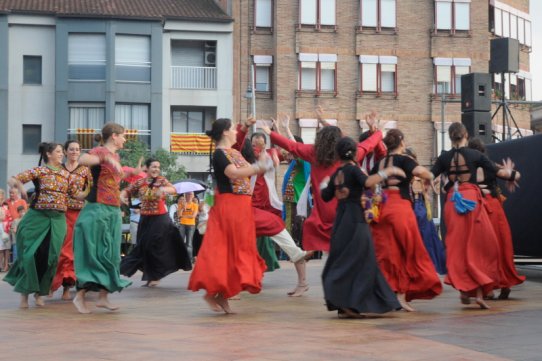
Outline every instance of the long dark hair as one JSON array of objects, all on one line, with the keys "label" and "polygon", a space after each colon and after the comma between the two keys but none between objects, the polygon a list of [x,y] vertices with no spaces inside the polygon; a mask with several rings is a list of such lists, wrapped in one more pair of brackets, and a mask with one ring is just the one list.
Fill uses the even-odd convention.
[{"label": "long dark hair", "polygon": [[333,126],[325,126],[317,133],[314,146],[315,148],[316,158],[318,165],[328,167],[335,163],[336,159],[335,149],[337,142],[341,139],[342,135],[340,128]]},{"label": "long dark hair", "polygon": [[217,142],[221,140],[224,131],[228,130],[231,128],[232,124],[232,120],[228,118],[219,118],[213,122],[211,130],[208,130],[204,133],[208,136],[214,141]]},{"label": "long dark hair", "polygon": [[39,144],[38,150],[40,154],[40,158],[38,164],[40,167],[43,160],[46,164],[49,161],[47,153],[52,153],[58,146],[62,147],[62,144],[54,142],[43,142]]},{"label": "long dark hair", "polygon": [[352,138],[348,137],[343,137],[337,142],[336,147],[336,153],[341,160],[346,161],[355,161],[357,150],[357,144]]}]

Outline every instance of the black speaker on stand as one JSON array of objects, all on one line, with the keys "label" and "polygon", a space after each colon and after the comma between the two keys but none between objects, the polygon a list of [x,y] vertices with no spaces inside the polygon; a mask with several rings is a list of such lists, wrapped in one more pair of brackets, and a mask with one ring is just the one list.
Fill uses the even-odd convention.
[{"label": "black speaker on stand", "polygon": [[486,144],[493,143],[493,135],[491,117],[491,78],[489,73],[470,73],[461,76],[461,112],[462,110],[461,120],[467,129],[470,138],[475,137],[480,138]]}]

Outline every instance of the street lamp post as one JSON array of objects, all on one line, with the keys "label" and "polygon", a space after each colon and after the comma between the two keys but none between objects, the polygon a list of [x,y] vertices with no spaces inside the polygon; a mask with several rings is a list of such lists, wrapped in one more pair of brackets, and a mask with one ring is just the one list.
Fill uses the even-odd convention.
[{"label": "street lamp post", "polygon": [[[251,80],[249,84],[245,93],[245,98],[251,100],[251,104],[252,114],[253,117],[256,117],[256,96],[254,67],[253,57],[250,57],[251,61],[250,68],[250,76]],[[254,124],[252,128],[252,132],[256,132],[256,124]]]}]

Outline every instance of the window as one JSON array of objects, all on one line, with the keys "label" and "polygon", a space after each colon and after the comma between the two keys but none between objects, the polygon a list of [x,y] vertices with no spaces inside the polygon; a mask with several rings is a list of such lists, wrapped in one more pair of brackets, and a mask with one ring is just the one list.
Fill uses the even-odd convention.
[{"label": "window", "polygon": [[174,108],[172,111],[172,132],[183,133],[201,133],[206,129],[210,129],[212,124],[216,117],[216,108]]},{"label": "window", "polygon": [[373,28],[379,31],[384,28],[396,28],[396,0],[361,0],[361,28]]},{"label": "window", "polygon": [[461,75],[470,73],[471,60],[467,58],[434,58],[434,90],[435,94],[442,94],[457,95],[461,94]]},{"label": "window", "polygon": [[386,93],[392,93],[397,95],[397,57],[393,56],[382,56],[360,55],[359,59],[360,63],[360,87],[361,93],[375,93],[379,94]]},{"label": "window", "polygon": [[105,35],[101,34],[69,34],[68,41],[68,76],[70,80],[105,80],[106,64],[106,54]]},{"label": "window", "polygon": [[150,37],[146,36],[117,35],[115,41],[115,58],[116,80],[127,81],[132,81],[149,82],[151,79],[151,65],[150,42]]},{"label": "window", "polygon": [[300,0],[300,25],[313,25],[317,28],[324,26],[330,26],[334,27],[336,24],[336,0]]},{"label": "window", "polygon": [[326,92],[332,92],[336,94],[337,90],[337,54],[314,54],[300,53],[299,56],[300,67],[299,74],[299,90],[304,91],[313,91],[317,93]]},{"label": "window", "polygon": [[273,24],[273,17],[272,13],[273,7],[273,0],[254,0],[254,26],[257,30],[257,28],[272,28]]},{"label": "window", "polygon": [[88,129],[101,130],[105,122],[105,107],[103,103],[69,103],[70,123],[70,129],[76,129],[80,128],[83,129]]},{"label": "window", "polygon": [[41,125],[36,125],[22,124],[23,136],[23,154],[38,154],[38,147],[41,142]]},{"label": "window", "polygon": [[42,84],[42,56],[23,56],[23,84],[27,84],[38,85]]},{"label": "window", "polygon": [[521,11],[499,1],[492,1],[489,9],[490,13],[490,31],[495,35],[501,37],[510,37],[518,40],[522,44],[531,47],[531,18],[529,14]]},{"label": "window", "polygon": [[459,31],[468,31],[470,28],[470,0],[435,0],[435,31],[442,30],[448,30],[452,33]]},{"label": "window", "polygon": [[255,55],[253,60],[255,67],[255,74],[254,72],[255,80],[255,91],[267,92],[271,91],[271,86],[270,82],[271,76],[271,68],[273,60],[273,56],[261,55]]},{"label": "window", "polygon": [[148,130],[150,128],[149,123],[149,104],[115,104],[115,122],[121,125],[126,129]]},{"label": "window", "polygon": [[[532,78],[531,74],[523,71],[521,71],[516,74],[512,74],[508,73],[504,74],[505,78],[505,98],[510,99],[532,101]],[[495,89],[497,93],[496,94],[499,98],[502,96],[503,84],[502,86],[501,74],[494,74],[493,89]]]}]

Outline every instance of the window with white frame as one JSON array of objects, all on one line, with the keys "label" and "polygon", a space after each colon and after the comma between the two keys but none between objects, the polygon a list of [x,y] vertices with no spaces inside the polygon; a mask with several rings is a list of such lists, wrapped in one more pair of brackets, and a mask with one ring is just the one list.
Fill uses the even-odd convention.
[{"label": "window with white frame", "polygon": [[314,91],[318,93],[323,92],[337,92],[337,54],[319,54],[299,53],[299,60],[300,64],[299,73],[299,90],[304,91]]},{"label": "window with white frame", "polygon": [[443,30],[447,30],[453,33],[457,31],[468,31],[470,28],[470,0],[435,0],[435,31]]},{"label": "window with white frame", "polygon": [[392,29],[396,27],[396,0],[361,0],[360,10],[361,8],[361,28],[373,28],[379,31],[388,28]]},{"label": "window with white frame", "polygon": [[71,33],[68,37],[68,78],[71,80],[105,80],[106,66],[106,43],[104,34],[89,34]]},{"label": "window with white frame", "polygon": [[470,73],[471,60],[468,58],[434,58],[433,62],[434,64],[434,90],[435,94],[461,95],[461,76]]},{"label": "window with white frame", "polygon": [[[314,144],[319,127],[319,123],[317,119],[307,118],[299,118],[298,121],[298,125],[300,129],[300,136],[305,144]],[[337,119],[325,119],[328,124],[333,126],[337,126]]]},{"label": "window with white frame", "polygon": [[[532,78],[531,74],[523,71],[521,71],[515,74],[508,73],[504,74],[505,87],[504,88],[504,94],[506,99],[522,100],[531,101],[532,99]],[[499,93],[495,94],[500,98],[502,95],[503,88],[501,74],[494,74],[493,88]]]},{"label": "window with white frame", "polygon": [[255,68],[254,74],[255,78],[255,90],[262,92],[267,92],[271,91],[271,69],[273,61],[273,57],[268,55],[254,55],[253,59]]},{"label": "window with white frame", "polygon": [[301,25],[313,25],[317,28],[321,26],[336,26],[336,0],[299,0],[300,22]]},{"label": "window with white frame", "polygon": [[172,108],[171,115],[172,125],[171,130],[172,132],[181,133],[201,133],[206,129],[210,129],[214,120],[216,119],[216,108],[202,108],[180,107]]},{"label": "window with white frame", "polygon": [[397,94],[397,57],[392,56],[359,55],[360,69],[360,89],[361,93],[375,93],[379,94],[384,93],[390,93]]},{"label": "window with white frame", "polygon": [[75,129],[81,128],[84,129],[91,129],[100,130],[103,126],[105,122],[105,103],[69,103],[68,108],[69,106],[70,128]]},{"label": "window with white frame", "polygon": [[273,9],[273,0],[254,0],[254,28],[272,28],[273,24],[273,17],[272,13]]},{"label": "window with white frame", "polygon": [[115,122],[121,125],[126,129],[149,130],[150,126],[149,121],[149,104],[121,104],[117,103],[115,106]]},{"label": "window with white frame", "polygon": [[532,45],[531,32],[531,15],[499,1],[491,0],[489,16],[490,31],[495,35],[501,37],[508,37],[516,39],[522,44],[530,47]]},{"label": "window with white frame", "polygon": [[150,36],[121,35],[117,35],[115,39],[115,58],[116,80],[125,81],[130,81],[149,82],[151,79],[151,64],[150,41]]}]

